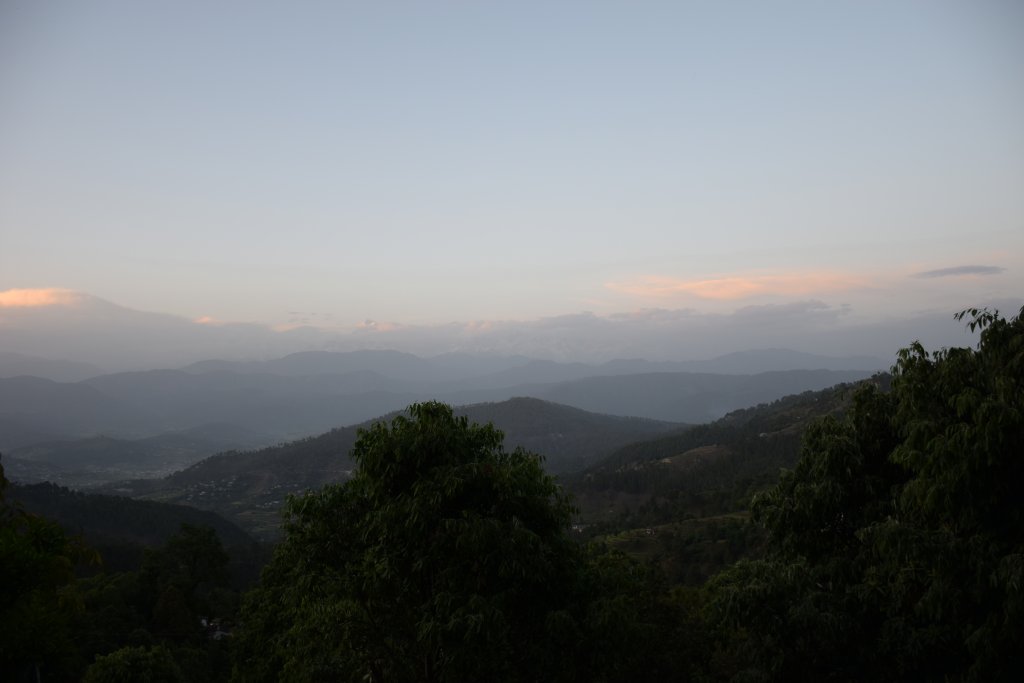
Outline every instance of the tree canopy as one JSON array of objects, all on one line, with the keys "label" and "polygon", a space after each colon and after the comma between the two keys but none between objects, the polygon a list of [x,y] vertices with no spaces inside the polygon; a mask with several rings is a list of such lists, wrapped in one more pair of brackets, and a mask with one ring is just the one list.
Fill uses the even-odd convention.
[{"label": "tree canopy", "polygon": [[799,464],[754,503],[754,515],[768,530],[772,553],[763,561],[739,563],[717,578],[712,588],[718,623],[729,636],[740,678],[786,680],[1019,680],[1024,671],[1020,642],[1024,642],[1024,459],[1024,310],[1010,321],[983,309],[962,313],[981,334],[977,349],[955,348],[929,353],[917,342],[899,353],[889,394],[868,386],[859,391],[845,420],[827,419],[807,431]]},{"label": "tree canopy", "polygon": [[8,484],[0,464],[0,677],[12,680],[68,676],[75,666],[71,624],[75,615],[81,611],[81,599],[76,589],[74,569],[80,561],[98,561],[94,553],[77,540],[68,536],[55,522],[26,512],[18,506],[7,501],[4,494]]},{"label": "tree canopy", "polygon": [[[352,453],[359,467],[350,481],[288,501],[285,538],[244,609],[235,676],[237,680],[361,680],[384,681],[551,680],[574,677],[601,659],[632,645],[641,656],[647,641],[638,636],[651,615],[638,614],[651,600],[625,600],[626,590],[639,597],[645,580],[637,567],[614,555],[590,562],[586,551],[567,534],[573,508],[567,497],[542,468],[539,457],[521,450],[505,452],[499,430],[470,423],[439,402],[411,405],[409,414],[364,430]],[[588,639],[607,648],[604,653],[580,648]],[[607,680],[616,667],[605,667],[590,680]],[[609,657],[628,666],[632,656]]]}]

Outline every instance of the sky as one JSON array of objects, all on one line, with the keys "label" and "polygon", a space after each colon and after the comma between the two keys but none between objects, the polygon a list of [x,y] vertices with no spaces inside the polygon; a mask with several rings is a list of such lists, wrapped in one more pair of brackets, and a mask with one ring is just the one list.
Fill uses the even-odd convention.
[{"label": "sky", "polygon": [[207,324],[255,322],[281,330],[308,325],[344,331],[538,324],[573,316],[608,321],[665,317],[718,320],[752,311],[809,311],[839,328],[940,313],[947,318],[964,307],[1019,299],[1024,290],[1024,4],[1013,0],[796,2],[191,2],[155,3],[0,0],[0,306],[45,301],[47,291],[79,291],[133,309],[171,314]]}]

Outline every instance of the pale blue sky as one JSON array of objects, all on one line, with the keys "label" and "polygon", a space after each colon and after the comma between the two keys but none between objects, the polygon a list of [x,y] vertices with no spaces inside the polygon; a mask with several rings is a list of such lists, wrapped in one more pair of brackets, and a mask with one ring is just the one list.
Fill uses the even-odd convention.
[{"label": "pale blue sky", "polygon": [[[603,315],[652,307],[725,313],[747,305],[817,300],[869,317],[966,306],[1024,293],[1024,4],[1013,0],[844,2],[93,2],[0,0],[0,289],[58,287],[84,291],[135,308],[229,321],[287,322],[301,318],[348,328],[366,318],[412,324],[540,317],[588,310]],[[989,274],[915,278],[914,273],[970,265],[993,266]]]}]

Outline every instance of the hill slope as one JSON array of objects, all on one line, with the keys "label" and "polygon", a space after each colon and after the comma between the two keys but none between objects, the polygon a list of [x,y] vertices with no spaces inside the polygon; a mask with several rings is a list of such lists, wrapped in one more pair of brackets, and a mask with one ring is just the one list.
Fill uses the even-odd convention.
[{"label": "hill slope", "polygon": [[[846,409],[857,385],[845,384],[820,391],[807,392],[732,413],[712,423],[624,447],[584,471],[562,476],[563,483],[574,495],[580,510],[580,525],[586,536],[599,536],[627,552],[646,559],[658,559],[675,580],[696,584],[740,557],[757,552],[761,539],[758,531],[745,523],[751,495],[777,482],[780,470],[794,465],[798,458],[805,427],[824,416],[841,414]],[[880,374],[871,380],[886,389],[890,377]]]},{"label": "hill slope", "polygon": [[11,484],[5,494],[7,498],[22,505],[25,510],[56,521],[70,533],[82,536],[90,546],[98,548],[125,545],[155,546],[164,544],[173,535],[178,532],[182,523],[212,527],[225,546],[241,546],[253,544],[253,539],[235,524],[212,512],[188,506],[137,500],[116,496],[85,493],[70,490],[53,484],[45,483],[30,485]]},{"label": "hill slope", "polygon": [[[343,480],[349,476],[353,465],[349,453],[358,436],[358,426],[335,429],[322,435],[250,452],[229,452],[216,455],[163,479],[127,482],[108,489],[126,495],[186,504],[217,511],[260,536],[273,535],[278,523],[278,510],[287,494],[319,487],[326,483]],[[637,418],[600,415],[535,399],[519,398],[498,403],[463,406],[455,411],[479,423],[492,422],[506,433],[506,448],[521,446],[545,456],[547,468],[555,473],[585,467],[625,444],[680,429],[681,425]]]},{"label": "hill slope", "polygon": [[235,447],[257,447],[273,443],[272,438],[225,424],[212,424],[140,439],[130,440],[101,436],[55,441],[45,441],[5,452],[5,466],[9,479],[23,483],[38,483],[46,481],[78,489],[89,488],[128,478],[156,478],[180,470],[208,456]]}]

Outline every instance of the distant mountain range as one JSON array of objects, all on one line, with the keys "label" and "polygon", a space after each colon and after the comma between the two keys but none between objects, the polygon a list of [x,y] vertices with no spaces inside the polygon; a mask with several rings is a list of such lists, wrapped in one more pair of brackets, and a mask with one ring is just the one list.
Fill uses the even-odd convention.
[{"label": "distant mountain range", "polygon": [[460,353],[452,353],[426,358],[396,351],[367,350],[347,352],[312,351],[297,353],[267,361],[237,361],[211,360],[195,363],[183,368],[186,372],[203,373],[219,371],[287,375],[345,374],[367,372],[412,382],[457,382],[470,380],[473,387],[566,381],[585,377],[663,372],[695,372],[725,374],[744,374],[803,369],[823,369],[837,371],[880,371],[889,367],[885,360],[866,356],[833,357],[783,349],[761,349],[727,354],[706,360],[678,361],[651,361],[640,359],[618,359],[599,364],[571,363],[532,359],[522,356],[484,356]]},{"label": "distant mountain range", "polygon": [[[800,349],[843,356],[869,353],[887,355],[917,338],[929,348],[972,344],[976,341],[952,318],[953,310],[926,311],[911,317],[855,321],[840,308],[809,300],[786,305],[743,306],[730,313],[654,309],[604,314],[574,313],[527,320],[468,320],[429,324],[391,324],[273,327],[269,324],[229,322],[136,310],[79,291],[47,289],[30,291],[25,303],[0,304],[0,352],[91,363],[107,372],[179,367],[207,359],[258,360],[256,364],[299,351],[355,352],[359,349],[396,349],[417,354],[438,367],[450,354],[455,366],[465,366],[466,356],[474,355],[485,366],[473,375],[496,373],[506,358],[526,357],[563,361],[601,362],[614,358],[693,359],[747,349]],[[819,364],[814,358],[792,359],[792,352],[781,351],[765,366],[765,352],[668,367],[650,367],[629,372],[700,372],[752,374],[765,371],[795,369],[882,370],[890,363]],[[84,374],[102,374],[85,368],[25,366],[24,360],[0,359],[0,378],[24,374],[62,381],[85,379]],[[1020,300],[988,300],[973,303],[1003,310],[1017,310]],[[256,369],[234,367],[231,371],[250,372]]]},{"label": "distant mountain range", "polygon": [[31,376],[44,378],[59,382],[75,382],[98,375],[103,374],[103,370],[92,364],[67,360],[53,359],[7,351],[0,351],[0,378],[24,376]]},{"label": "distant mountain range", "polygon": [[[883,363],[869,358],[832,358],[779,350],[737,353],[702,362],[661,362],[618,360],[602,364],[560,363],[516,356],[500,357],[453,354],[424,358],[394,351],[306,352],[261,362],[205,361],[177,369],[102,374],[71,383],[26,376],[0,378],[0,450],[9,451],[41,443],[103,436],[119,440],[136,440],[189,430],[215,422],[256,437],[225,445],[244,447],[303,437],[336,427],[355,424],[423,400],[438,399],[454,405],[501,401],[516,396],[535,397],[601,413],[692,423],[709,421],[731,410],[785,395],[867,377]],[[9,368],[46,370],[44,361],[7,354]],[[88,373],[89,367],[56,363],[51,374]],[[737,374],[755,368],[755,375]],[[205,446],[192,451],[205,455]]]}]

